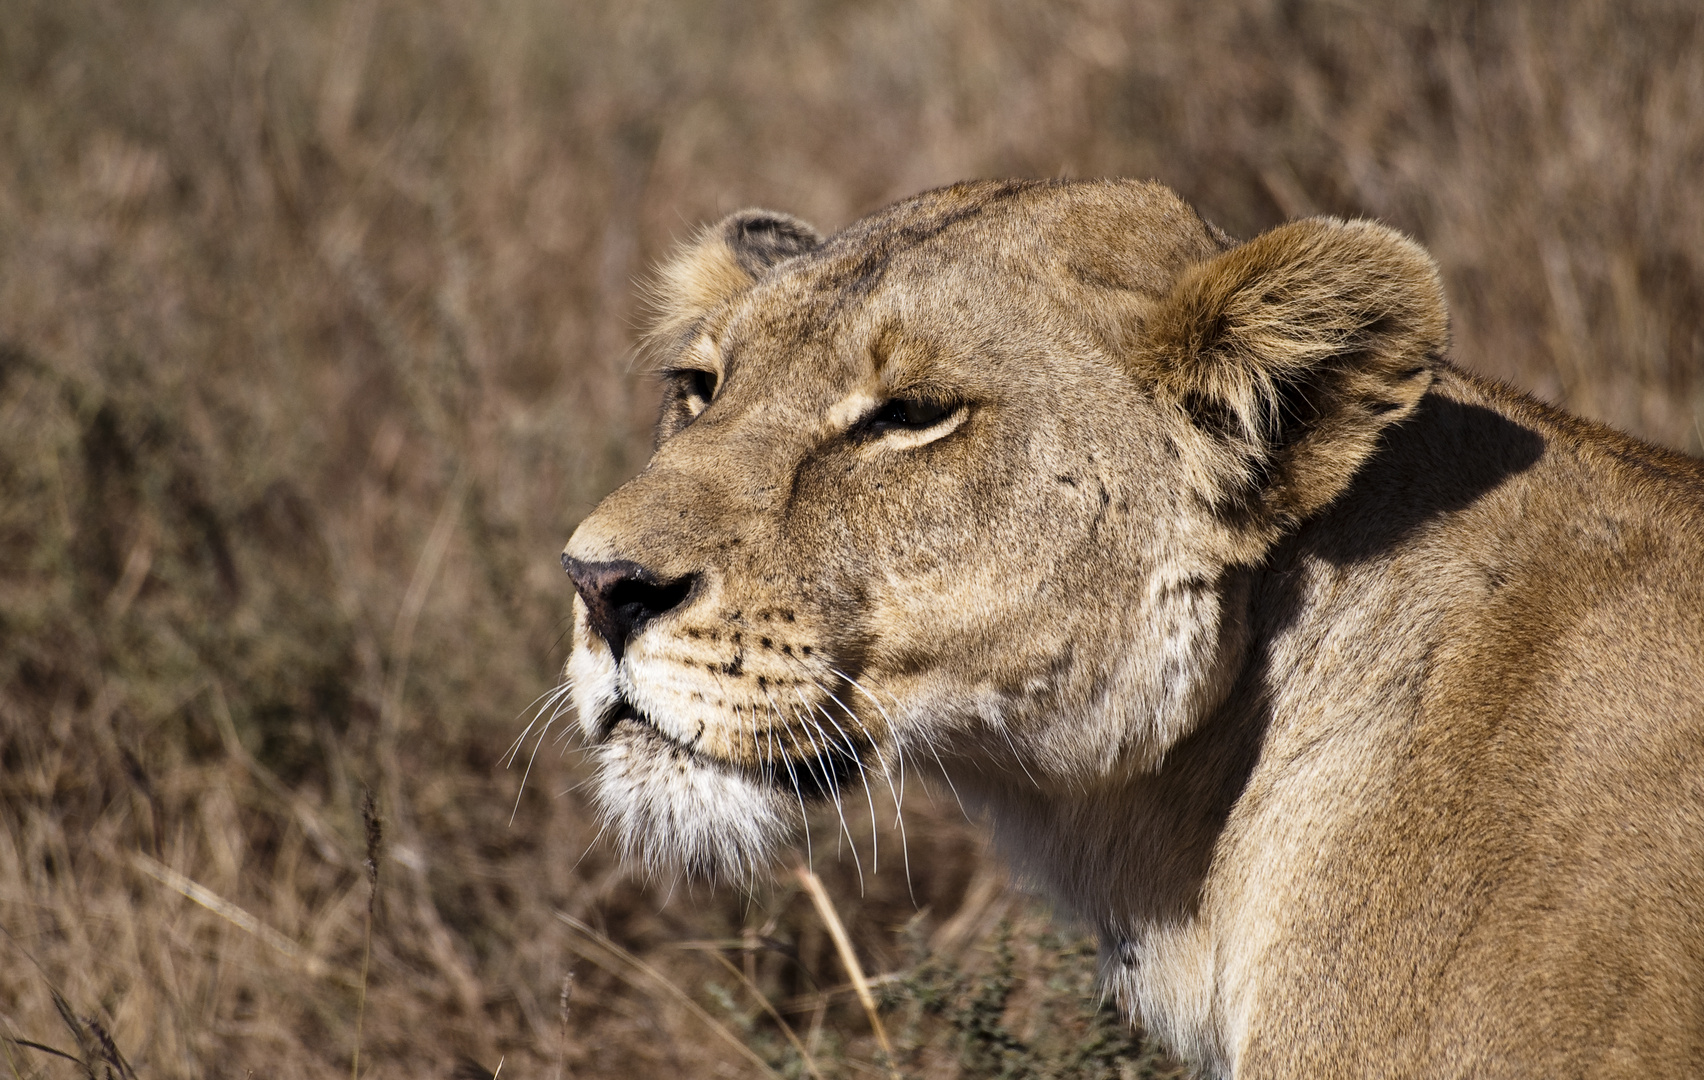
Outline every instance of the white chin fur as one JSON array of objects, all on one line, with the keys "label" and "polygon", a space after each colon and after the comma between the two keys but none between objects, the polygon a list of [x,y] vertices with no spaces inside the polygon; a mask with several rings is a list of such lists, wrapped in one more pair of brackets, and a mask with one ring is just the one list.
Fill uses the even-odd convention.
[{"label": "white chin fur", "polygon": [[781,793],[675,746],[656,733],[630,723],[621,725],[593,750],[598,769],[595,798],[624,862],[663,876],[685,873],[693,877],[746,882],[756,878],[787,838],[796,809]]},{"label": "white chin fur", "polygon": [[596,741],[600,720],[617,702],[617,677],[616,664],[607,649],[592,650],[585,643],[587,633],[582,603],[576,599],[577,623],[575,631],[576,642],[565,671],[566,680],[573,686],[573,700],[583,733],[589,741]]}]

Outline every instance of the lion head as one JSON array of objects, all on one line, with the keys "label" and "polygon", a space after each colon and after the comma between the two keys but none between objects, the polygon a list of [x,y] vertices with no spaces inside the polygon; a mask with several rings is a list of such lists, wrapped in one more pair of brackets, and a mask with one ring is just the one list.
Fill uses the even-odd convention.
[{"label": "lion head", "polygon": [[655,869],[741,877],[762,866],[811,802],[898,783],[901,771],[943,774],[966,799],[998,804],[1005,793],[1087,789],[1152,769],[1219,704],[1244,659],[1243,571],[1343,489],[1385,429],[1408,414],[1431,382],[1447,329],[1438,276],[1426,253],[1396,232],[1368,221],[1299,220],[1239,245],[1159,184],[1130,182],[978,182],[937,190],[895,204],[826,239],[787,215],[746,210],[708,228],[660,270],[654,342],[666,391],[653,459],[578,526],[562,557],[579,593],[569,677],[580,722],[598,765],[596,797],[624,854]]}]

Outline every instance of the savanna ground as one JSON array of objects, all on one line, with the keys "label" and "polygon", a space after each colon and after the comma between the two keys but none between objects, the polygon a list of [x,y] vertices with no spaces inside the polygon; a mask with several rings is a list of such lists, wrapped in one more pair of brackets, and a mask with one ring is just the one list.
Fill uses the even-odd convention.
[{"label": "savanna ground", "polygon": [[[5,0],[0,5],[0,1037],[0,1076],[299,1076],[364,1075],[562,1077],[888,1075],[820,913],[786,870],[754,893],[635,882],[595,842],[574,744],[530,737],[514,769],[503,755],[563,662],[572,593],[555,557],[580,516],[644,460],[655,389],[630,368],[644,268],[697,223],[750,203],[793,211],[830,230],[899,195],[966,176],[1131,174],[1165,180],[1239,236],[1302,213],[1373,215],[1415,234],[1438,256],[1450,291],[1457,361],[1659,442],[1696,453],[1704,439],[1704,12],[1693,0],[1368,4],[1307,0],[848,3],[841,0]],[[906,810],[907,876],[891,812],[849,814],[860,863],[831,813],[813,823],[814,862],[870,976],[903,1073],[918,1077],[1143,1076],[1171,1069],[1099,1006],[1092,947],[1004,884],[955,805],[912,791]],[[371,930],[363,792],[383,817]]]}]

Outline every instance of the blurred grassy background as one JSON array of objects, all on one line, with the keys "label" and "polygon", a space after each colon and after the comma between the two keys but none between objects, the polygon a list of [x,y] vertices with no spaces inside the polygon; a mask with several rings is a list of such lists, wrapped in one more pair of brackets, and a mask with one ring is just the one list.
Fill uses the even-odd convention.
[{"label": "blurred grassy background", "polygon": [[[571,594],[555,556],[580,516],[644,460],[655,391],[630,372],[636,277],[697,223],[751,203],[790,211],[831,230],[893,198],[967,176],[1152,175],[1239,236],[1311,212],[1377,216],[1420,237],[1444,267],[1459,362],[1664,444],[1698,453],[1704,435],[1704,24],[1693,0],[1350,3],[1345,0],[982,0],[851,3],[840,0],[4,0],[0,24],[0,1034],[95,1058],[104,1031],[142,1076],[322,1076],[350,1068],[367,902],[359,793],[376,790],[386,828],[360,1059],[369,1076],[559,1076],[752,1075],[756,1068],[661,984],[664,979],[788,1077],[804,1066],[743,979],[776,1004],[826,1076],[878,1075],[869,1031],[811,904],[785,881],[750,896],[630,882],[594,841],[575,756],[546,741],[526,786],[499,759],[563,661]],[[880,988],[907,1073],[920,1076],[1144,1076],[1167,1068],[1096,1009],[1092,960],[1068,931],[1007,893],[951,802],[910,808],[910,886],[891,855],[864,892],[831,824],[816,828],[816,859]],[[79,1076],[79,1066],[20,1043],[0,1043],[6,1075]],[[630,951],[656,979],[597,943],[598,934]]]}]

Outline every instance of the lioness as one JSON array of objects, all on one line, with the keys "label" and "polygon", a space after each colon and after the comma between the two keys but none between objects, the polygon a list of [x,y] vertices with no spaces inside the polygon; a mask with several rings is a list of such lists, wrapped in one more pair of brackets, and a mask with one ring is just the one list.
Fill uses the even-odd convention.
[{"label": "lioness", "polygon": [[599,766],[597,798],[625,855],[654,867],[714,875],[750,874],[786,839],[808,801],[853,793],[900,768],[934,772],[983,813],[1010,859],[1102,934],[1119,1003],[1209,1075],[1245,1077],[1654,1077],[1704,1072],[1704,468],[1460,371],[1444,361],[1447,316],[1437,268],[1417,244],[1374,222],[1302,219],[1238,244],[1160,185],[1128,182],[985,182],[929,191],[827,237],[782,214],[743,211],[708,229],[660,271],[658,341],[668,388],[653,460],[577,528],[562,558],[580,594],[569,674],[578,714]]}]

